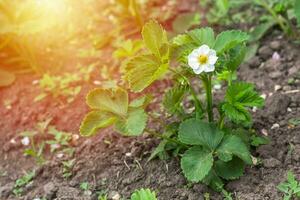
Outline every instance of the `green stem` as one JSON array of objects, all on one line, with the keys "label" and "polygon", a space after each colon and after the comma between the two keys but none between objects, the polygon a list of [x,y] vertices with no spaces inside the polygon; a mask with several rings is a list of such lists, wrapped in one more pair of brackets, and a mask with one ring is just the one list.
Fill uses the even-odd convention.
[{"label": "green stem", "polygon": [[178,72],[175,70],[171,68],[169,68],[170,71],[176,74],[181,76],[189,86],[190,87],[190,91],[194,101],[196,112],[196,118],[199,119],[201,118],[202,114],[204,111],[203,105],[202,104],[200,100],[198,99],[197,94],[192,85],[186,76],[185,76],[179,72]]},{"label": "green stem", "polygon": [[224,125],[225,115],[223,114],[221,114],[219,121],[219,128],[222,129],[223,129]]},{"label": "green stem", "polygon": [[212,75],[210,74],[208,75],[206,75],[202,77],[202,80],[205,87],[206,92],[207,104],[207,111],[209,122],[213,122],[214,121],[213,116],[213,109],[212,92]]}]

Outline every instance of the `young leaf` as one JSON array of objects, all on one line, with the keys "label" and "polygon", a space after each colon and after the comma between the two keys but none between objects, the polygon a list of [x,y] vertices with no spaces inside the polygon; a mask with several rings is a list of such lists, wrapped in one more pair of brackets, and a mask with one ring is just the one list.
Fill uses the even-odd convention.
[{"label": "young leaf", "polygon": [[242,82],[236,82],[229,86],[226,92],[226,97],[225,95],[226,100],[232,104],[237,103],[238,103],[243,106],[248,107],[262,107],[264,104],[264,99],[255,91],[254,90],[254,85],[250,83]]},{"label": "young leaf", "polygon": [[148,118],[147,115],[143,109],[139,108],[137,109],[129,110],[128,115],[125,119],[123,118],[119,118],[116,123],[115,126],[116,130],[125,136],[137,136],[142,134],[146,126],[147,118]]},{"label": "young leaf", "polygon": [[163,63],[156,57],[152,55],[140,55],[129,60],[125,67],[125,80],[128,81],[130,88],[133,92],[140,92],[142,91],[152,83],[158,79],[164,74],[165,74],[168,68],[168,63]]},{"label": "young leaf", "polygon": [[152,53],[158,57],[162,57],[160,50],[163,45],[168,43],[167,35],[165,30],[164,30],[160,24],[155,21],[152,20],[144,25],[142,32],[142,34],[143,40],[146,46]]},{"label": "young leaf", "polygon": [[[238,136],[232,135],[228,135],[226,136],[225,136],[217,150],[217,153],[220,159],[224,161],[227,162],[229,157],[233,158],[231,157],[234,155],[238,157],[248,164],[252,164],[251,154],[250,153],[246,145]],[[226,159],[224,160],[224,156],[226,156]]]},{"label": "young leaf", "polygon": [[227,162],[225,162],[221,160],[216,161],[215,164],[215,170],[218,175],[219,176],[227,180],[231,180],[236,179],[243,175],[245,164],[243,161],[238,158],[234,157],[231,161]]},{"label": "young leaf", "polygon": [[206,28],[196,29],[189,32],[187,34],[198,47],[204,44],[209,45],[207,46],[212,47],[214,44],[215,40],[214,36],[214,32],[211,28],[207,27]]},{"label": "young leaf", "polygon": [[214,49],[219,53],[217,54],[221,54],[226,51],[230,49],[239,44],[241,44],[247,41],[249,38],[248,34],[244,32],[236,30],[233,30],[229,31],[225,31],[219,34],[216,39],[213,49]]},{"label": "young leaf", "polygon": [[83,136],[91,136],[95,134],[99,129],[104,128],[105,128],[111,125],[116,121],[116,117],[111,114],[101,111],[90,111],[92,112],[88,113],[82,122],[80,128],[80,134]]},{"label": "young leaf", "polygon": [[102,111],[113,113],[120,116],[124,116],[127,114],[128,108],[128,95],[127,91],[119,87],[115,88],[105,89],[100,88],[92,90],[87,96],[87,103],[92,109],[96,109]]},{"label": "young leaf", "polygon": [[215,126],[215,125],[203,122],[199,120],[195,119],[190,119],[181,123],[180,127],[179,128],[178,136],[180,141],[186,144],[193,145],[199,145],[204,146],[210,149],[210,150],[214,150],[219,144],[221,141],[223,137],[224,133]]},{"label": "young leaf", "polygon": [[157,200],[155,192],[153,192],[149,189],[142,189],[135,191],[131,196],[131,200]]},{"label": "young leaf", "polygon": [[166,110],[171,114],[174,114],[182,112],[182,109],[181,104],[184,97],[185,93],[187,90],[188,89],[184,86],[176,86],[165,93],[163,100],[163,105]]},{"label": "young leaf", "polygon": [[186,62],[187,56],[194,49],[201,46],[201,45],[205,44],[211,47],[213,46],[215,41],[214,34],[213,30],[210,28],[200,28],[202,29],[197,29],[190,31],[185,34],[181,35],[179,35],[173,39],[173,43],[175,47],[175,53],[178,60],[182,62]]},{"label": "young leaf", "polygon": [[251,122],[251,116],[249,112],[242,106],[241,107],[238,103],[232,104],[226,102],[222,105],[222,109],[227,117],[232,121],[236,123],[238,123],[245,122],[243,123]]},{"label": "young leaf", "polygon": [[208,151],[201,147],[197,146],[195,146],[186,151],[181,160],[181,167],[185,176],[189,181],[198,182],[204,179],[205,177],[210,171],[213,165],[213,157],[212,152]]},{"label": "young leaf", "polygon": [[241,64],[244,60],[246,53],[246,47],[243,43],[242,45],[238,45],[230,50],[229,51],[228,56],[229,54],[229,59],[225,64],[227,69],[233,72],[237,70],[237,69]]},{"label": "young leaf", "polygon": [[152,100],[152,96],[150,95],[145,95],[143,96],[138,98],[130,102],[129,107],[133,108],[137,108],[141,107],[145,108]]}]

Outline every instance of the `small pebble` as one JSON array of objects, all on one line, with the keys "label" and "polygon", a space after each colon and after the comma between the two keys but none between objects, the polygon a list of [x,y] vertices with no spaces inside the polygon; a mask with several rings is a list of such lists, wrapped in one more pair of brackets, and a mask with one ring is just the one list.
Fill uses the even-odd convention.
[{"label": "small pebble", "polygon": [[273,124],[271,128],[272,130],[280,127],[281,126],[277,123],[276,123],[274,124]]},{"label": "small pebble", "polygon": [[287,109],[288,112],[292,112],[292,110],[289,106]]},{"label": "small pebble", "polygon": [[97,80],[96,80],[92,83],[95,85],[101,85],[101,82]]},{"label": "small pebble", "polygon": [[279,85],[275,85],[274,88],[275,91],[277,91],[281,89],[283,87]]},{"label": "small pebble", "polygon": [[276,52],[274,52],[272,56],[272,59],[276,61],[279,61],[281,59],[280,55]]},{"label": "small pebble", "polygon": [[266,129],[262,129],[261,132],[263,135],[268,136],[268,131]]},{"label": "small pebble", "polygon": [[280,42],[278,41],[273,41],[270,43],[270,47],[274,50],[279,50],[281,46]]},{"label": "small pebble", "polygon": [[266,99],[267,95],[266,94],[262,94],[261,97],[264,99]]}]

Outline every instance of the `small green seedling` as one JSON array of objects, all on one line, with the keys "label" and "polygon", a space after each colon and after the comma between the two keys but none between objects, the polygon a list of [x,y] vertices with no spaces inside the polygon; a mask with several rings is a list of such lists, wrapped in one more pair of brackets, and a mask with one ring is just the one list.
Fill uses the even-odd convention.
[{"label": "small green seedling", "polygon": [[293,198],[300,198],[300,182],[298,182],[295,178],[295,176],[292,171],[289,171],[287,174],[287,182],[280,183],[277,187],[278,189],[279,190],[284,193],[284,197],[283,200],[289,200]]},{"label": "small green seedling", "polygon": [[74,159],[66,161],[64,161],[62,162],[63,168],[63,172],[62,170],[63,176],[63,178],[67,179],[68,178],[72,176],[72,169],[74,165],[76,160]]},{"label": "small green seedling", "polygon": [[36,131],[25,131],[20,134],[22,136],[23,136],[22,142],[24,146],[30,145],[30,148],[25,149],[24,151],[24,155],[33,157],[36,160],[37,164],[42,165],[45,161],[43,154],[45,143],[46,142],[42,141],[38,143],[35,141],[35,137],[40,133]]},{"label": "small green seedling", "polygon": [[16,180],[13,191],[14,195],[18,197],[22,195],[23,191],[23,188],[30,183],[35,176],[35,171],[32,171],[25,174],[25,175],[20,178]]},{"label": "small green seedling", "polygon": [[155,192],[153,192],[149,189],[139,189],[141,190],[136,190],[131,196],[131,200],[157,200]]},{"label": "small green seedling", "polygon": [[90,186],[88,182],[82,182],[80,185],[80,189],[84,191],[88,191],[90,188]]},{"label": "small green seedling", "polygon": [[50,126],[48,132],[48,134],[53,135],[54,138],[55,139],[46,141],[46,143],[50,145],[50,148],[51,152],[55,152],[56,150],[65,148],[69,148],[69,143],[72,137],[72,134],[67,132],[59,131],[54,127],[52,126]]}]

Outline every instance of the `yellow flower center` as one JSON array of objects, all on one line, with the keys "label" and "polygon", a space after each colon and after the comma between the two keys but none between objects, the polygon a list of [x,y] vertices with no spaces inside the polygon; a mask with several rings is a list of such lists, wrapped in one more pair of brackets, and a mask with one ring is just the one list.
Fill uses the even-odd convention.
[{"label": "yellow flower center", "polygon": [[208,56],[206,55],[200,55],[198,59],[201,65],[202,64],[206,64],[208,60]]}]

